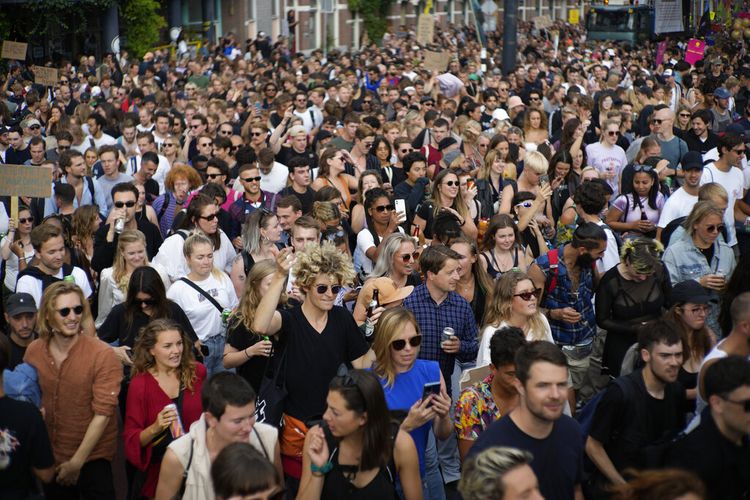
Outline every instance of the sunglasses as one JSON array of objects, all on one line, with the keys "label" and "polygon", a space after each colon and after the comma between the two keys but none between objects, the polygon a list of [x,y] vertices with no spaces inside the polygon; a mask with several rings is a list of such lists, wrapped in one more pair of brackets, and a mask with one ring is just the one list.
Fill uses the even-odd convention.
[{"label": "sunglasses", "polygon": [[317,293],[320,295],[324,295],[330,289],[333,294],[336,295],[341,291],[342,287],[341,285],[317,285],[315,288]]},{"label": "sunglasses", "polygon": [[253,132],[252,131],[251,136],[255,137],[259,137],[265,134],[262,132]]},{"label": "sunglasses", "polygon": [[214,179],[223,175],[225,174],[208,174],[205,176],[209,179]]},{"label": "sunglasses", "polygon": [[134,201],[129,201],[125,202],[119,201],[118,202],[114,202],[114,206],[117,208],[121,208],[125,207],[130,208],[134,207],[137,203]]},{"label": "sunglasses", "polygon": [[413,150],[409,149],[403,149],[398,151],[403,154],[407,154],[411,152]]},{"label": "sunglasses", "polygon": [[654,124],[660,125],[665,120],[659,119],[653,119],[652,122]]},{"label": "sunglasses", "polygon": [[[391,346],[394,350],[399,351],[403,350],[406,346],[407,340],[403,339],[399,339],[392,342]],[[416,336],[409,338],[408,342],[411,347],[418,347],[421,345],[422,337],[421,335],[416,335]]]},{"label": "sunglasses", "polygon": [[607,131],[607,134],[612,137],[617,135],[618,133],[618,131]]},{"label": "sunglasses", "polygon": [[200,147],[209,147],[213,145],[213,143],[211,142],[207,143],[203,143],[198,145]]},{"label": "sunglasses", "polygon": [[682,117],[688,117],[688,119],[691,115],[688,113],[680,113],[679,116]]},{"label": "sunglasses", "polygon": [[449,187],[457,187],[459,186],[459,182],[457,181],[448,181],[444,182],[444,184]]},{"label": "sunglasses", "polygon": [[199,216],[200,219],[203,219],[210,222],[211,221],[215,220],[217,218],[217,214],[216,213],[206,216]]},{"label": "sunglasses", "polygon": [[195,129],[199,128],[200,126],[200,124],[194,125],[193,126],[191,123],[190,128]]},{"label": "sunglasses", "polygon": [[374,208],[377,212],[382,213],[386,211],[393,211],[395,207],[394,206],[393,204],[389,204],[387,205],[382,205],[374,207]]},{"label": "sunglasses", "polygon": [[35,222],[34,221],[34,217],[30,217],[26,218],[19,218],[18,220],[20,224],[31,223]]},{"label": "sunglasses", "polygon": [[742,149],[733,149],[732,151],[739,155],[743,155],[746,153],[746,149],[744,148]]},{"label": "sunglasses", "polygon": [[750,398],[749,400],[739,401],[732,400],[726,397],[721,397],[724,401],[742,406],[745,413],[750,413]]},{"label": "sunglasses", "polygon": [[58,144],[57,150],[62,151],[68,150],[72,147],[70,146],[68,146],[60,145]]},{"label": "sunglasses", "polygon": [[157,303],[156,299],[150,298],[148,299],[135,299],[134,301],[137,306],[140,306],[145,305],[151,307],[156,305]]},{"label": "sunglasses", "polygon": [[83,310],[84,309],[82,305],[77,305],[79,306],[71,307],[73,308],[69,307],[62,308],[57,310],[61,317],[68,317],[72,311],[76,316],[80,316],[82,314]]},{"label": "sunglasses", "polygon": [[402,254],[401,257],[404,263],[407,263],[413,260],[415,261],[419,259],[420,255],[420,253],[418,252],[414,252],[410,254]]},{"label": "sunglasses", "polygon": [[635,172],[649,172],[653,170],[653,167],[646,165],[634,165],[633,168]]},{"label": "sunglasses", "polygon": [[39,125],[33,125],[29,127],[29,129],[34,130],[41,129],[41,126]]},{"label": "sunglasses", "polygon": [[258,182],[261,180],[261,176],[258,176],[254,177],[250,177],[242,178],[240,179],[244,182]]},{"label": "sunglasses", "polygon": [[524,201],[526,202],[522,202],[515,205],[516,207],[531,208],[533,204],[533,202],[529,201]]},{"label": "sunglasses", "polygon": [[529,301],[533,298],[537,298],[538,295],[540,291],[538,288],[534,290],[529,292],[525,292],[517,294],[514,294],[514,297],[519,297],[524,301]]},{"label": "sunglasses", "polygon": [[220,134],[226,136],[230,136],[232,135],[232,131],[228,131],[224,130],[226,131],[220,131]]},{"label": "sunglasses", "polygon": [[724,231],[725,227],[722,223],[718,225],[710,225],[706,227],[706,230],[710,233],[716,233]]},{"label": "sunglasses", "polygon": [[164,147],[176,147],[176,145],[172,143],[164,143]]}]

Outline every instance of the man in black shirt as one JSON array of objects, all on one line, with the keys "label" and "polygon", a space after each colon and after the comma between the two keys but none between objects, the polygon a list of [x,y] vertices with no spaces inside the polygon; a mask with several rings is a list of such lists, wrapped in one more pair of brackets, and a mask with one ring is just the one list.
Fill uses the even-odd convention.
[{"label": "man in black shirt", "polygon": [[33,297],[27,293],[17,293],[9,296],[5,308],[5,319],[8,326],[8,334],[11,349],[9,363],[7,368],[12,370],[19,364],[23,362],[23,357],[28,346],[38,336],[35,330],[37,307]]},{"label": "man in black shirt", "polygon": [[665,465],[690,470],[700,477],[707,486],[709,499],[747,498],[750,493],[750,477],[747,473],[750,469],[750,362],[742,356],[729,356],[714,363],[707,369],[704,377],[703,392],[709,404],[700,415],[700,424],[670,447]]},{"label": "man in black shirt", "polygon": [[717,147],[719,137],[711,130],[712,116],[711,112],[706,109],[701,109],[694,112],[691,117],[691,129],[684,134],[684,139],[690,151],[696,151],[704,155],[712,149]]},{"label": "man in black shirt", "polygon": [[303,214],[310,214],[314,199],[314,191],[310,186],[312,182],[311,175],[311,171],[308,160],[304,158],[298,157],[290,160],[288,165],[290,185],[281,190],[278,195],[277,199],[290,195],[296,196],[299,200],[301,204]]}]

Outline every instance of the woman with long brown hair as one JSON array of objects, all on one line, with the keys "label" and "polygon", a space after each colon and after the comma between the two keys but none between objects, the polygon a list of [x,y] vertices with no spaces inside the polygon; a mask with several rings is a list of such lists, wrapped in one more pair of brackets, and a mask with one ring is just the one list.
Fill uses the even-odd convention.
[{"label": "woman with long brown hair", "polygon": [[533,256],[528,247],[524,248],[518,228],[514,220],[508,214],[499,214],[492,219],[482,241],[480,259],[480,264],[486,273],[493,279],[498,279],[505,273],[512,269],[518,269],[525,272],[533,260]]},{"label": "woman with long brown hair", "polygon": [[202,413],[201,392],[202,384],[206,376],[206,369],[193,358],[190,342],[178,324],[168,319],[157,319],[142,329],[135,343],[131,381],[129,385],[123,434],[126,458],[142,473],[137,475],[132,487],[140,489],[133,492],[136,496],[151,497],[155,495],[162,458],[170,442],[187,431],[192,423],[198,420]]},{"label": "woman with long brown hair", "polygon": [[479,254],[476,243],[474,240],[462,236],[452,241],[450,248],[461,255],[460,263],[459,280],[455,291],[470,303],[477,324],[481,324],[485,309],[486,298],[491,293],[493,282],[479,262]]},{"label": "woman with long brown hair", "polygon": [[341,194],[345,207],[349,210],[351,205],[352,199],[351,191],[357,189],[357,179],[353,176],[345,173],[345,162],[354,163],[347,151],[334,148],[326,148],[320,156],[318,175],[316,179],[311,185],[312,189],[317,190],[324,186],[332,186],[337,188]]},{"label": "woman with long brown hair", "polygon": [[430,199],[418,207],[412,224],[418,227],[427,239],[432,240],[432,226],[439,212],[446,211],[456,216],[463,232],[468,238],[476,238],[478,231],[471,217],[469,209],[464,202],[463,197],[459,195],[460,189],[459,179],[456,173],[450,170],[443,170],[434,177],[432,194]]}]

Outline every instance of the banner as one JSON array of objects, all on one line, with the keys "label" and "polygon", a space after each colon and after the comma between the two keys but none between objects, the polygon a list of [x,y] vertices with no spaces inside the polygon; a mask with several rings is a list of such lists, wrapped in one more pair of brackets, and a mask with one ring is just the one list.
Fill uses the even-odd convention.
[{"label": "banner", "polygon": [[27,47],[27,43],[16,42],[7,40],[2,43],[2,49],[0,55],[3,59],[10,59],[23,61],[26,59]]},{"label": "banner", "polygon": [[654,30],[656,34],[678,32],[684,31],[682,12],[682,4],[681,0],[656,0],[654,4],[655,16]]},{"label": "banner", "polygon": [[434,40],[434,30],[435,24],[432,14],[419,14],[417,26],[417,42],[421,45],[425,45],[432,44]]},{"label": "banner", "polygon": [[707,44],[704,41],[696,39],[692,39],[688,41],[685,58],[685,61],[694,66],[696,62],[704,58],[705,45]]}]

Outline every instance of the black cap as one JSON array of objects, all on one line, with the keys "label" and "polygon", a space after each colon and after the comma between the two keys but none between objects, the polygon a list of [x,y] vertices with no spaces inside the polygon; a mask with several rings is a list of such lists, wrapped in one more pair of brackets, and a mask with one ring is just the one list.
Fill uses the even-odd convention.
[{"label": "black cap", "polygon": [[37,313],[37,307],[34,299],[29,293],[16,293],[9,296],[6,305],[6,311],[8,315],[12,317],[24,313]]},{"label": "black cap", "polygon": [[695,280],[687,280],[677,284],[672,288],[671,295],[671,305],[688,303],[701,304],[708,304],[717,300],[711,294]]},{"label": "black cap", "polygon": [[688,151],[682,158],[681,162],[682,170],[685,171],[693,169],[698,169],[702,170],[704,168],[702,156],[698,151]]}]

